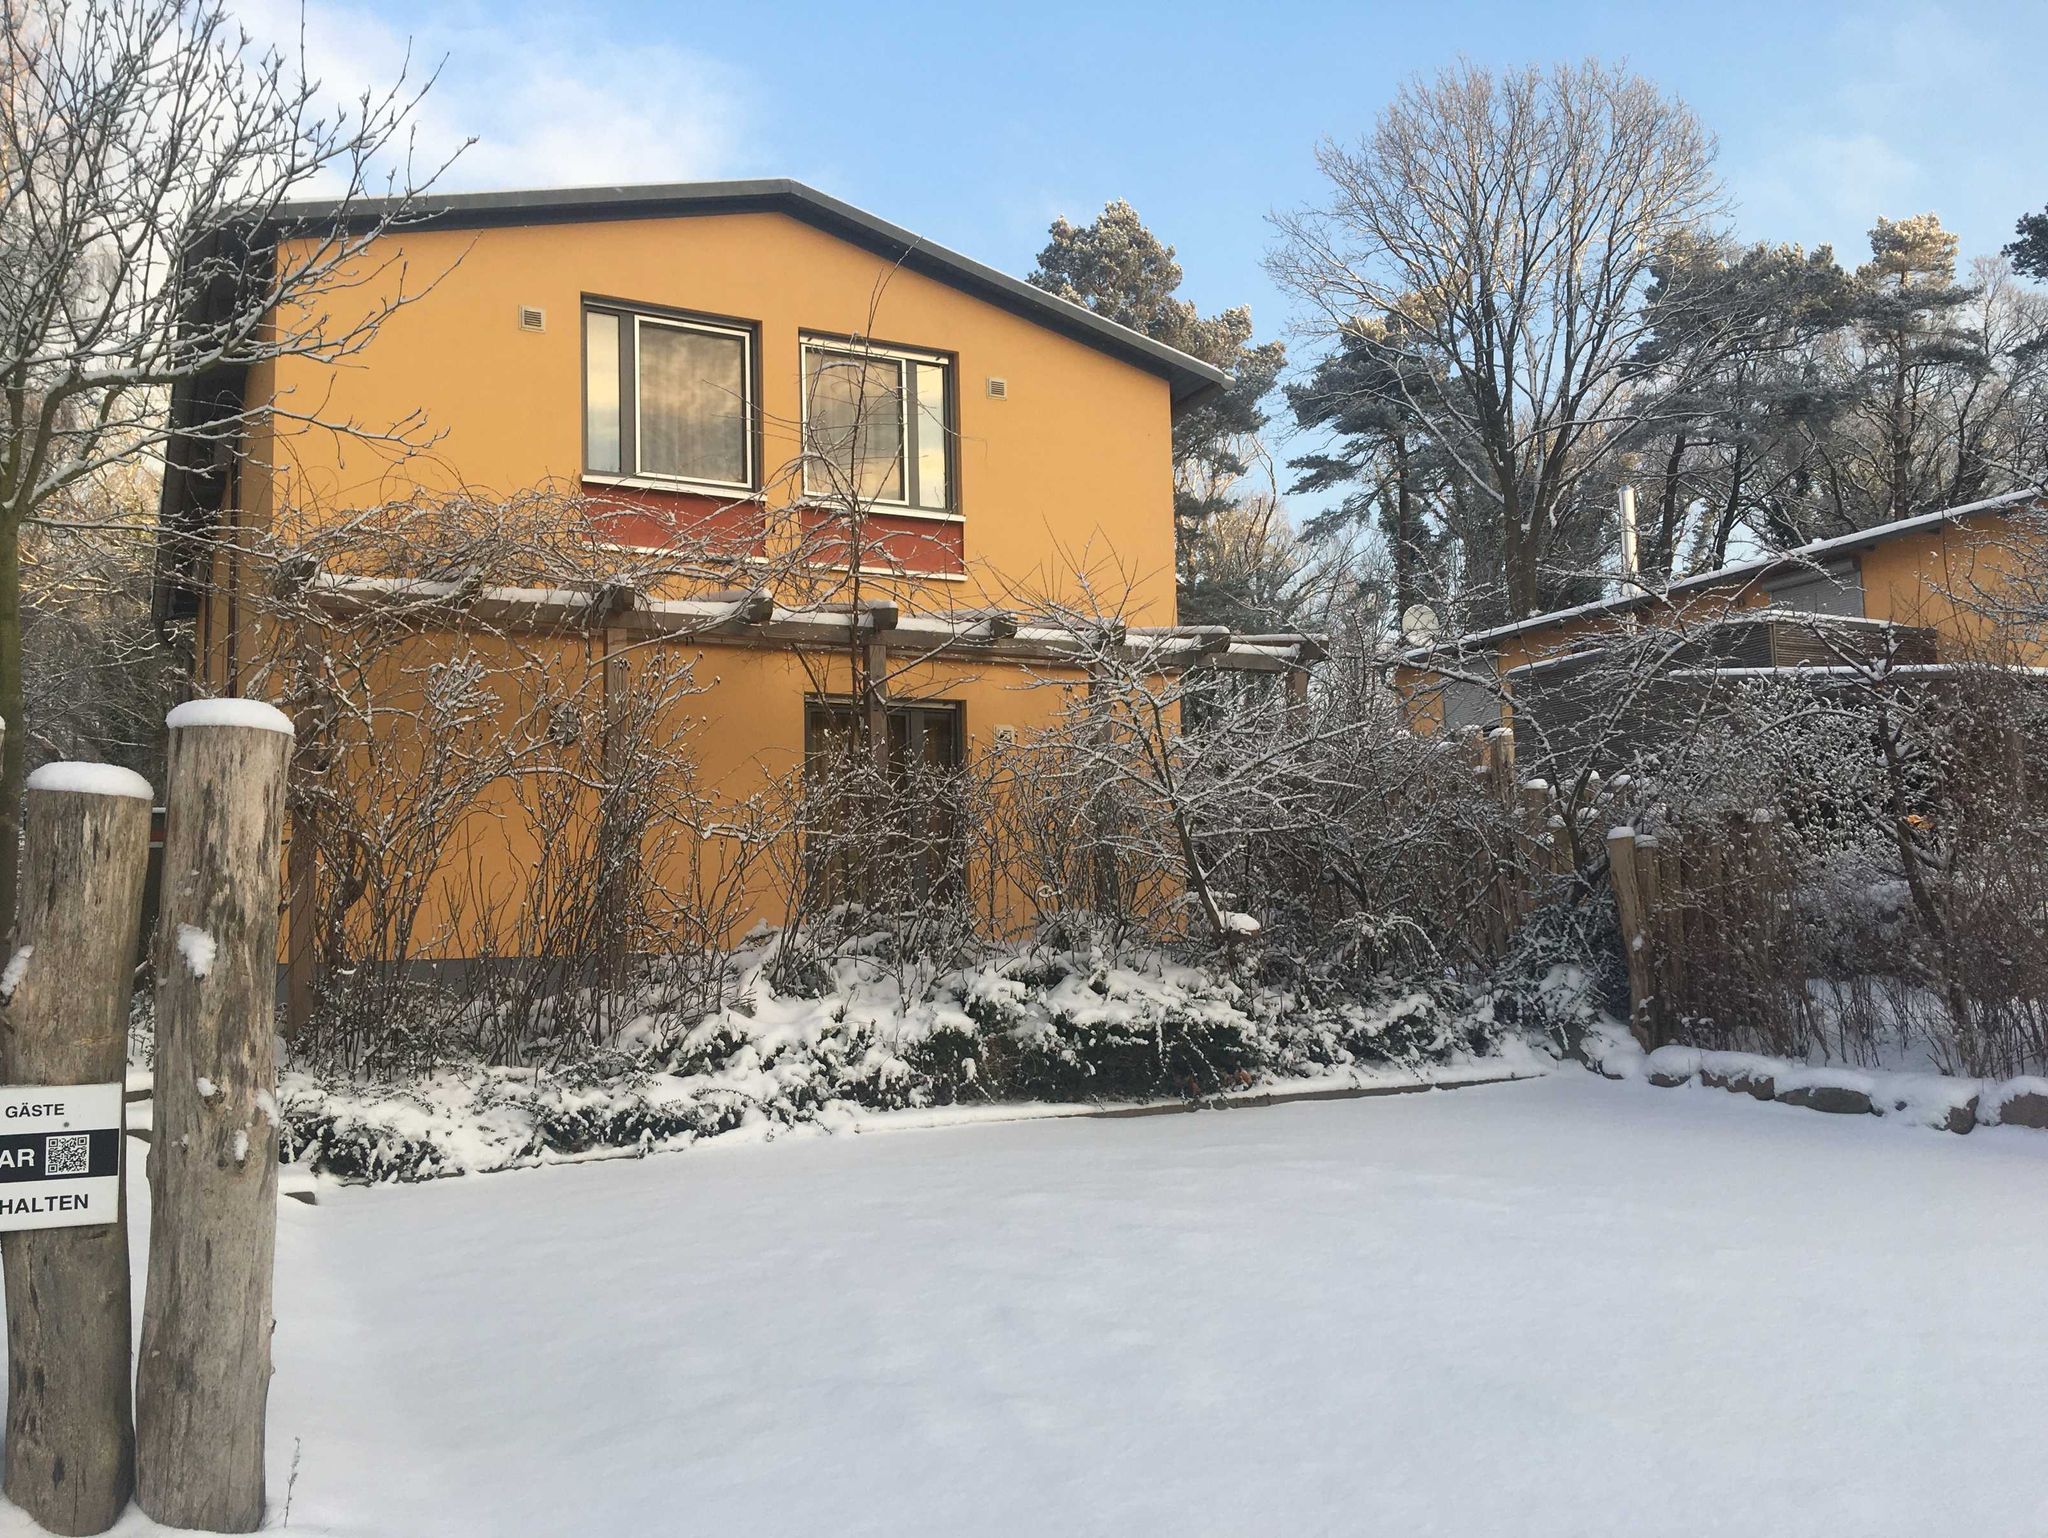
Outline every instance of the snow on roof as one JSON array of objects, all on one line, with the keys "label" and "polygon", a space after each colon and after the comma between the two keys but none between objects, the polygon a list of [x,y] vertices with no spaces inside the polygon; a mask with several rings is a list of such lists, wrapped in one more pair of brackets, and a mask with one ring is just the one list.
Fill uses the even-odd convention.
[{"label": "snow on roof", "polygon": [[1982,513],[2015,509],[2048,496],[2048,490],[2036,487],[1919,514],[1728,565],[1671,582],[1663,589],[1649,589],[1550,611],[1405,652],[1401,660],[1414,665],[1466,647],[1488,645],[1513,636],[1593,614],[1614,612],[1670,599],[1674,595],[1696,591],[1762,575],[1788,565],[1816,564],[1831,556]]},{"label": "snow on roof", "polygon": [[260,701],[235,698],[213,698],[189,701],[172,709],[166,717],[166,727],[173,730],[204,726],[242,726],[294,735],[295,729],[290,719],[274,706]]},{"label": "snow on roof", "polygon": [[45,764],[30,773],[26,781],[27,789],[134,798],[148,802],[153,799],[151,786],[143,776],[129,769],[98,762],[59,761]]}]

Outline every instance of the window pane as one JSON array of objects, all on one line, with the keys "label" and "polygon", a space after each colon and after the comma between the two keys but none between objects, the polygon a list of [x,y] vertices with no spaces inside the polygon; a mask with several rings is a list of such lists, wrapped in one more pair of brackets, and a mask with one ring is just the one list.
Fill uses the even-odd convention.
[{"label": "window pane", "polygon": [[948,507],[947,467],[948,463],[945,370],[940,365],[918,364],[913,367],[917,405],[916,437],[917,453],[917,503],[921,508],[942,510]]},{"label": "window pane", "polygon": [[611,474],[620,473],[619,316],[595,311],[586,313],[586,467],[593,472]]},{"label": "window pane", "polygon": [[741,485],[747,480],[745,348],[741,338],[643,321],[638,325],[638,468],[643,473]]},{"label": "window pane", "polygon": [[892,358],[866,358],[810,350],[806,352],[808,451],[828,461],[833,471],[807,466],[806,489],[813,493],[853,490],[862,498],[902,501],[902,366]]}]

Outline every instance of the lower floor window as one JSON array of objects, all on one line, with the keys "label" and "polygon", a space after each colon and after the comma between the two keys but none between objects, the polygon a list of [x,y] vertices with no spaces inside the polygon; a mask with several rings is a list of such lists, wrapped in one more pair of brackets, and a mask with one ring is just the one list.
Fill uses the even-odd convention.
[{"label": "lower floor window", "polygon": [[963,757],[962,713],[957,703],[892,704],[884,714],[885,737],[877,752],[867,739],[864,708],[851,701],[811,700],[806,709],[805,800],[805,872],[826,904],[851,902],[876,907],[924,901],[956,889],[962,879],[958,771]]}]

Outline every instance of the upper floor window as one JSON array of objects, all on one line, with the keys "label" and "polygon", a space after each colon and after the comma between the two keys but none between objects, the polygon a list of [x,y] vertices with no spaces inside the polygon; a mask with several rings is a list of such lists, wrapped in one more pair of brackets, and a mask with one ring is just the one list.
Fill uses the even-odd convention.
[{"label": "upper floor window", "polygon": [[807,339],[803,346],[804,418],[806,441],[804,491],[813,496],[852,493],[867,501],[930,511],[950,511],[952,475],[952,397],[949,362],[944,357],[852,343]]},{"label": "upper floor window", "polygon": [[585,469],[590,474],[677,481],[725,489],[751,489],[756,483],[752,413],[753,333],[743,326],[594,305],[585,308]]}]

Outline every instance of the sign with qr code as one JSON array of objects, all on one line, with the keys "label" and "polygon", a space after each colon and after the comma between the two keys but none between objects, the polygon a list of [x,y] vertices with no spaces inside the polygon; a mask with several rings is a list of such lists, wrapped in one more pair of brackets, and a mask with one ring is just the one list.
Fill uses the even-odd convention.
[{"label": "sign with qr code", "polygon": [[0,1231],[50,1227],[109,1224],[119,1217],[123,1122],[123,1086],[117,1083],[79,1086],[0,1086]]}]

